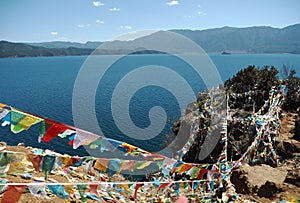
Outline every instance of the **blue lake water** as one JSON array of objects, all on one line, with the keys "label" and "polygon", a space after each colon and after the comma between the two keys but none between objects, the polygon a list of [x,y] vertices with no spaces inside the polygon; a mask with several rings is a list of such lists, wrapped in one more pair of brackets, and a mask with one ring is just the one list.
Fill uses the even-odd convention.
[{"label": "blue lake water", "polygon": [[[0,87],[0,103],[4,103],[25,111],[65,123],[74,126],[72,112],[72,97],[74,84],[79,71],[86,60],[87,56],[69,56],[67,57],[48,57],[26,58],[10,58],[0,59],[0,72],[1,76]],[[170,126],[180,117],[180,109],[175,97],[168,90],[154,85],[141,88],[132,96],[129,106],[131,120],[138,128],[145,128],[150,125],[149,114],[149,110],[154,106],[161,106],[165,111],[168,117],[168,121],[163,130],[158,136],[148,140],[142,140],[134,139],[122,132],[115,123],[112,115],[111,104],[111,100],[114,89],[120,80],[128,73],[139,67],[150,65],[153,61],[160,62],[155,65],[166,66],[176,72],[186,80],[195,93],[206,88],[201,78],[196,76],[195,71],[186,64],[175,57],[166,55],[131,55],[115,63],[114,66],[107,71],[99,83],[96,93],[95,104],[95,109],[98,123],[102,130],[104,136],[124,141],[141,147],[151,151],[159,151],[165,138],[165,134],[171,133]],[[284,63],[295,69],[299,77],[300,69],[300,55],[282,54],[243,54],[221,55],[216,54],[214,55],[209,55],[217,68],[223,81],[234,75],[237,71],[250,65],[261,67],[265,65],[273,65],[279,69],[281,69]],[[48,144],[40,143],[37,142],[38,130],[38,125],[25,132],[18,134],[12,134],[8,128],[0,127],[0,141],[4,141],[11,145],[15,145],[21,142],[32,146],[52,149],[62,153],[66,153],[84,155],[84,150],[81,146],[77,151],[73,151],[71,147],[67,145],[67,140],[56,138]],[[89,121],[89,115],[82,115],[85,119],[87,123],[85,129],[97,133],[97,130],[88,125]],[[176,81],[158,74],[157,77],[170,83],[176,83]],[[144,75],[140,80],[147,79],[150,75]],[[132,85],[135,86],[135,81],[132,81]],[[117,108],[124,108],[124,105]]]}]

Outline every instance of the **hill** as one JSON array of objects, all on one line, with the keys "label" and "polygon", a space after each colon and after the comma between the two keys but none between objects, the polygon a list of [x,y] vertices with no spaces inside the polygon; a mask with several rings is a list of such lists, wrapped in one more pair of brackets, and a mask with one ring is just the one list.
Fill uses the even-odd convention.
[{"label": "hill", "polygon": [[53,49],[42,47],[34,46],[22,43],[15,43],[4,41],[0,41],[0,57],[26,57],[47,56],[56,56],[77,55],[88,55],[94,50],[92,49],[82,49],[73,47],[65,48],[51,48]]},{"label": "hill", "polygon": [[101,45],[103,43],[101,42],[93,42],[89,41],[85,43],[72,42],[58,41],[53,41],[51,42],[30,43],[26,43],[29,45],[35,46],[39,46],[49,48],[69,48],[71,47],[85,49],[95,49]]}]

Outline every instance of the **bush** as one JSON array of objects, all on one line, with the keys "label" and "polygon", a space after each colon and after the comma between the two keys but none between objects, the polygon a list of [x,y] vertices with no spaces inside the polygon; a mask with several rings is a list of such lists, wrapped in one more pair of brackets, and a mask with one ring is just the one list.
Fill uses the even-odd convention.
[{"label": "bush", "polygon": [[299,111],[300,105],[300,78],[296,77],[296,72],[295,70],[291,70],[289,75],[286,80],[287,94],[286,93],[285,101],[283,105],[283,110],[291,112],[296,112],[298,108]]}]

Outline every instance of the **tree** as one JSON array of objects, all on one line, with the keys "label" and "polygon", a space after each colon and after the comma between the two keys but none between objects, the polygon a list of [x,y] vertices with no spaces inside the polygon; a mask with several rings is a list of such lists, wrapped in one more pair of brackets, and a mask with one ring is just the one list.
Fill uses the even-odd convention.
[{"label": "tree", "polygon": [[290,69],[290,73],[286,81],[287,94],[286,95],[285,101],[283,105],[283,109],[286,111],[296,112],[299,107],[300,109],[300,78],[296,77],[296,72],[293,68],[291,71]]},{"label": "tree", "polygon": [[[243,93],[251,91],[255,91],[255,96],[252,98],[256,105],[255,106],[256,110],[260,109],[264,103],[269,97],[269,92],[273,86],[279,86],[279,80],[277,76],[279,72],[274,66],[265,66],[261,69],[254,66],[249,66],[246,68],[241,70],[232,78],[226,81],[225,84],[226,90],[230,93]],[[243,108],[244,104],[246,103],[248,98],[237,98],[235,102],[235,108]]]}]

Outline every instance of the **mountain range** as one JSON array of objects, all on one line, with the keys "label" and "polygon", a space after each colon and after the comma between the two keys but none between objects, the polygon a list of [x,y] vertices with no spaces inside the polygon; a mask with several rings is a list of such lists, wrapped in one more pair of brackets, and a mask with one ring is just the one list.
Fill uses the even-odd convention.
[{"label": "mountain range", "polygon": [[289,26],[280,29],[266,26],[261,26],[242,28],[226,27],[199,31],[197,30],[194,31],[190,30],[172,30],[175,32],[183,35],[191,39],[201,46],[206,52],[220,52],[225,50],[228,51],[238,51],[249,53],[300,53],[300,24],[297,24]]},{"label": "mountain range", "polygon": [[[300,54],[300,23],[282,28],[275,28],[267,26],[258,26],[242,28],[226,27],[203,30],[183,30],[179,29],[169,30],[189,38],[203,48],[207,53],[219,53],[223,52],[234,53],[287,53]],[[35,43],[16,43],[4,41],[0,41],[0,57],[19,57],[42,56],[82,55],[89,55],[97,48],[104,42],[89,42],[83,43],[59,41]],[[141,38],[130,41],[114,41],[106,42],[100,50],[96,50],[95,54],[128,54],[133,52],[139,54],[148,53],[158,53],[154,50],[147,50],[143,47],[138,47]],[[156,38],[159,39],[161,32],[156,32],[146,36],[142,37],[142,40],[152,39]]]}]

